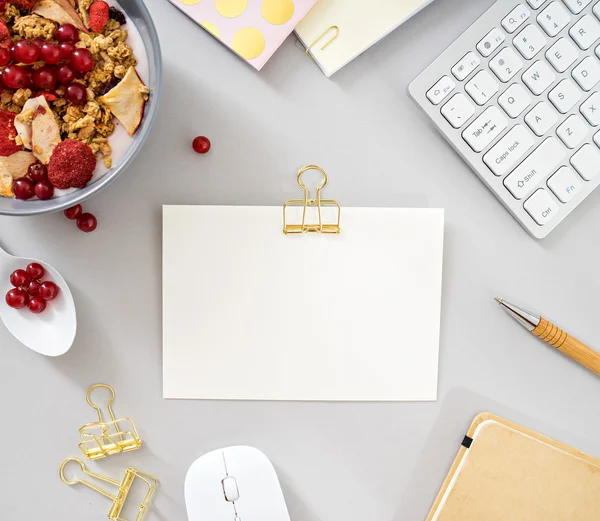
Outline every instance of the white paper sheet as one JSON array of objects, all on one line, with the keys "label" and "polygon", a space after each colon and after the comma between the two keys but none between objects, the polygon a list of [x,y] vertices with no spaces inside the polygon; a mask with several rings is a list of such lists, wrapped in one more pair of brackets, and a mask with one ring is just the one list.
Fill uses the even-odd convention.
[{"label": "white paper sheet", "polygon": [[436,400],[437,386],[443,243],[443,209],[342,208],[340,235],[286,235],[282,234],[282,207],[167,206],[163,207],[163,330],[164,398],[203,399],[366,401]]}]

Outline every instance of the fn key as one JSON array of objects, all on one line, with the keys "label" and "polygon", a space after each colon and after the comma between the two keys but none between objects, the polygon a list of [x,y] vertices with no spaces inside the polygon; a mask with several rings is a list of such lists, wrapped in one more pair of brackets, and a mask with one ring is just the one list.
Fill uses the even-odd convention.
[{"label": "fn key", "polygon": [[559,208],[555,201],[550,196],[546,190],[538,189],[530,198],[525,201],[524,206],[525,209],[536,222],[540,226],[544,225],[558,214]]}]

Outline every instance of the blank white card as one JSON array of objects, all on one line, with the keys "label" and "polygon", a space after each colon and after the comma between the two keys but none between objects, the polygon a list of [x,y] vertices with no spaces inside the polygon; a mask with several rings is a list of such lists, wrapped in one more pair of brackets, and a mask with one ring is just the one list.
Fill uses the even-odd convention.
[{"label": "blank white card", "polygon": [[164,206],[163,211],[163,359],[164,398],[255,400],[393,401],[436,400],[437,393],[444,217],[442,209],[341,208],[341,235],[283,235],[282,207]]}]

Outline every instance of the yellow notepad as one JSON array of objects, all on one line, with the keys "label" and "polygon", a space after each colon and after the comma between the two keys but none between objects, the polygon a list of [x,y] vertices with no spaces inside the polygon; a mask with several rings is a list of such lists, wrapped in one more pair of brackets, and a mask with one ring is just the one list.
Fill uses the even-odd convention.
[{"label": "yellow notepad", "polygon": [[488,413],[484,413],[475,419],[468,433],[426,521],[591,521],[600,518],[600,460],[587,455],[561,443]]},{"label": "yellow notepad", "polygon": [[328,78],[341,68],[387,35],[433,0],[320,0],[300,22],[296,28],[296,33],[304,45],[309,48],[312,56]]}]

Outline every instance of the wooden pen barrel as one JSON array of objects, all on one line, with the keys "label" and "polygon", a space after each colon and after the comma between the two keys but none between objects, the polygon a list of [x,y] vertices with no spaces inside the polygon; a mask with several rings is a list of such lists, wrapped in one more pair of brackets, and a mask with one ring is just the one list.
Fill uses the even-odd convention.
[{"label": "wooden pen barrel", "polygon": [[592,349],[553,324],[545,319],[541,318],[539,325],[531,332],[563,353],[595,373],[600,376],[600,353]]}]

